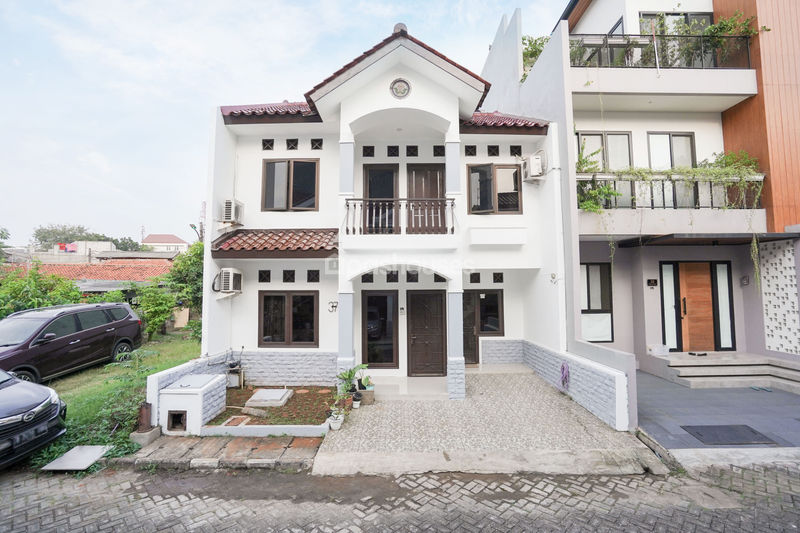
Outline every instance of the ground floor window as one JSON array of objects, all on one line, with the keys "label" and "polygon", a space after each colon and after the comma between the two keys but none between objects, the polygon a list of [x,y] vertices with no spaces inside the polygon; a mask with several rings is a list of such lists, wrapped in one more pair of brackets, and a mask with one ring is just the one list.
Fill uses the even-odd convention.
[{"label": "ground floor window", "polygon": [[591,342],[613,342],[613,323],[611,267],[610,263],[584,263],[580,265],[581,287],[581,315],[582,334],[584,339]]},{"label": "ground floor window", "polygon": [[259,347],[297,346],[318,346],[318,292],[314,291],[300,292],[289,292],[259,291]]},{"label": "ground floor window", "polygon": [[479,336],[502,336],[504,332],[503,301],[503,289],[490,289],[488,290],[465,290],[463,296],[463,346],[465,362],[469,364],[477,364],[479,360]]},{"label": "ground floor window", "polygon": [[398,308],[398,291],[362,291],[362,362],[368,364],[370,368],[398,368],[397,332]]}]

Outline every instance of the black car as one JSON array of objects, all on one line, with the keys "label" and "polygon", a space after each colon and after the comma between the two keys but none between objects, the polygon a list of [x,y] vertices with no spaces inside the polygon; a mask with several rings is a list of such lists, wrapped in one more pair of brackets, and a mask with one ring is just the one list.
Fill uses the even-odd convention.
[{"label": "black car", "polygon": [[142,344],[141,321],[128,304],[120,303],[80,304],[48,307],[17,312],[0,321],[0,369],[14,372],[20,380],[37,382],[45,381],[76,370],[114,359],[118,354],[138,348]]},{"label": "black car", "polygon": [[65,433],[66,405],[54,390],[48,387],[20,380],[12,375],[0,370],[0,468],[3,468],[21,459],[59,437]]}]

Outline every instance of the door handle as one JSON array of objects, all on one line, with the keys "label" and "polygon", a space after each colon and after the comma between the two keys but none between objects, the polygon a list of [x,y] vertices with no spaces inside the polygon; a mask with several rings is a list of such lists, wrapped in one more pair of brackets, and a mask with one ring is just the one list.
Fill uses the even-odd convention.
[{"label": "door handle", "polygon": [[79,340],[81,339],[75,339],[77,340],[71,341],[67,344],[72,345],[73,345],[81,341]]},{"label": "door handle", "polygon": [[416,339],[416,336],[412,335],[411,338],[411,344],[414,344]]},{"label": "door handle", "polygon": [[109,328],[104,331],[109,332],[116,330],[115,329],[114,327],[113,327],[111,328]]},{"label": "door handle", "polygon": [[686,298],[684,297],[682,299],[683,315],[684,317],[687,313],[687,309]]}]

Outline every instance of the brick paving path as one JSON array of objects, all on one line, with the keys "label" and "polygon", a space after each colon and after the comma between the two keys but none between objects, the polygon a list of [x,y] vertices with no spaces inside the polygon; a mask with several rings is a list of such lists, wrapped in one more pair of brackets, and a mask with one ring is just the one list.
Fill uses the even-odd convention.
[{"label": "brick paving path", "polygon": [[60,475],[36,475],[23,470],[0,473],[0,531],[351,531],[501,531],[505,530],[570,531],[796,531],[800,523],[800,464],[787,466],[718,468],[682,476],[567,476],[435,474],[376,477],[319,478],[308,475],[252,470],[158,472],[154,474],[126,469],[108,469],[81,479]]}]

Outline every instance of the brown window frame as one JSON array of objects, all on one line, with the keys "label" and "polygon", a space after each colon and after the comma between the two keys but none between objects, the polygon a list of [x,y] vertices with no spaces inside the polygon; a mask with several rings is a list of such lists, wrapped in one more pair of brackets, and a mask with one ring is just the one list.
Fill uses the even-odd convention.
[{"label": "brown window frame", "polygon": [[[483,164],[471,164],[467,165],[467,187],[468,201],[467,206],[469,215],[523,215],[522,170],[521,165],[513,164],[481,163]],[[492,210],[472,212],[471,183],[471,169],[475,167],[484,167],[489,165],[492,169],[492,189],[493,201]],[[519,209],[514,211],[498,211],[497,173],[497,169],[513,169],[517,170],[519,179],[518,201]]]},{"label": "brown window frame", "polygon": [[[280,291],[264,290],[258,292],[258,347],[270,348],[279,347],[319,347],[319,291]],[[291,304],[293,296],[307,296],[310,295],[314,297],[314,342],[292,342]],[[277,295],[285,297],[284,337],[287,340],[283,342],[263,342],[263,296],[267,295]]]},{"label": "brown window frame", "polygon": [[[266,212],[277,211],[275,212],[298,211],[319,211],[319,190],[320,158],[278,158],[276,159],[263,159],[262,164],[261,212]],[[294,162],[311,162],[315,163],[316,170],[315,175],[315,204],[313,208],[299,207],[292,207],[292,196],[294,172]],[[286,162],[289,169],[289,174],[287,182],[287,204],[286,208],[270,208],[266,207],[266,184],[267,177],[266,168],[269,163],[278,163],[280,162]]]},{"label": "brown window frame", "polygon": [[[489,336],[505,336],[504,319],[504,289],[490,288],[492,289],[464,289],[464,292],[474,293],[478,295],[478,299],[477,308],[475,314],[475,330],[478,337]],[[480,314],[480,293],[488,294],[490,293],[494,293],[498,294],[498,316],[499,326],[498,331],[482,331],[480,328],[481,319]]]},{"label": "brown window frame", "polygon": [[[362,363],[367,364],[369,369],[399,369],[399,362],[400,358],[399,349],[399,290],[385,290],[362,290],[361,311],[362,357]],[[394,314],[396,322],[393,331],[393,349],[394,361],[391,363],[368,363],[367,345],[368,341],[367,334],[367,300],[368,296],[394,296]]]},{"label": "brown window frame", "polygon": [[[613,269],[610,262],[579,262],[579,268],[586,266],[586,278],[581,280],[583,287],[581,290],[586,290],[587,300],[587,307],[585,310],[581,301],[580,308],[581,314],[609,314],[611,317],[611,323],[610,340],[604,340],[586,341],[593,343],[615,343],[613,294]],[[608,267],[607,272],[608,292],[609,296],[608,303],[609,307],[591,308],[591,285],[589,271],[590,266],[597,266],[601,268],[600,273],[601,288],[604,281],[602,266]]]}]

